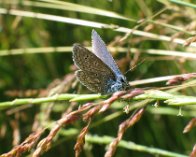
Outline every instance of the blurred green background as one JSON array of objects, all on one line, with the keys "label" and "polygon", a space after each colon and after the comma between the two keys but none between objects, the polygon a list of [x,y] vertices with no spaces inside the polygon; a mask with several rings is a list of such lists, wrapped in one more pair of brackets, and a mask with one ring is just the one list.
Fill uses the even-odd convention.
[{"label": "blurred green background", "polygon": [[[68,75],[72,76],[76,69],[73,65],[71,49],[74,43],[80,43],[86,46],[91,46],[91,30],[95,29],[110,48],[123,48],[122,52],[117,49],[110,49],[123,73],[131,68],[135,68],[126,74],[127,80],[132,81],[163,76],[187,73],[191,73],[195,71],[196,64],[195,59],[196,44],[183,46],[186,40],[195,37],[196,31],[195,8],[194,1],[182,1],[190,3],[184,4],[179,4],[179,1],[159,0],[151,0],[147,1],[141,0],[126,1],[112,0],[73,0],[67,1],[45,0],[30,1],[22,0],[0,0],[0,7],[0,101],[10,101],[16,98],[38,97],[51,95],[51,89],[68,79]],[[177,153],[188,156],[191,152],[196,140],[196,133],[194,128],[187,134],[182,133],[184,128],[192,117],[195,117],[196,111],[196,106],[191,106],[182,107],[182,112],[183,116],[177,116],[179,111],[179,107],[169,107],[160,101],[160,107],[154,108],[154,103],[148,104],[147,110],[139,122],[133,127],[127,130],[123,139],[127,141],[131,141],[137,144],[160,149]],[[48,104],[32,105],[22,109],[16,106],[6,109],[0,109],[0,153],[2,154],[7,152],[20,143],[32,132],[32,128],[35,121],[40,121],[39,126],[44,126],[54,121],[58,120],[71,103],[68,102],[55,102],[47,121],[43,121]],[[92,123],[102,122],[89,130],[89,134],[94,135],[116,137],[119,124],[124,120],[129,117],[131,113],[125,114],[122,109],[126,104],[130,105],[135,102],[120,102],[103,114],[96,115]],[[85,126],[84,122],[79,121],[62,129],[65,133],[60,134],[55,138],[51,149],[42,155],[48,157],[56,155],[61,156],[74,156],[74,146],[78,132]],[[87,141],[81,156],[95,157],[104,156],[106,145],[93,142]],[[143,151],[118,148],[115,155],[116,157],[127,156],[132,156],[136,157],[145,156],[156,156],[156,153],[150,153]],[[85,87],[78,84],[72,79],[70,87],[64,91],[68,93],[90,93]],[[177,94],[191,95],[195,97],[196,91],[195,87],[179,90]],[[165,87],[165,82],[158,82],[156,83],[139,85],[134,87]],[[122,113],[103,123],[103,118],[115,114],[116,112]],[[126,33],[131,32],[127,29],[141,30],[140,34],[136,31],[126,37]],[[66,131],[75,128],[75,133],[66,133]],[[164,50],[164,54],[160,54],[160,50]],[[181,44],[176,38],[182,39]],[[63,93],[64,89],[57,92]],[[155,50],[152,54],[149,50]],[[67,83],[62,86],[66,87]],[[167,39],[162,36],[167,36]]]}]

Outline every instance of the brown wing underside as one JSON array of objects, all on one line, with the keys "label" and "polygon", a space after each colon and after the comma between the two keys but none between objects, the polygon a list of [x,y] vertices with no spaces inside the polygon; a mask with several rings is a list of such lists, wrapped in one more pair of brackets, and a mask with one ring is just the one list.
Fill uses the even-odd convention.
[{"label": "brown wing underside", "polygon": [[108,75],[110,78],[115,79],[115,75],[114,74],[110,68],[94,54],[84,47],[79,44],[74,44],[73,49],[73,59],[75,64],[78,68],[82,70],[96,73],[106,75]]}]

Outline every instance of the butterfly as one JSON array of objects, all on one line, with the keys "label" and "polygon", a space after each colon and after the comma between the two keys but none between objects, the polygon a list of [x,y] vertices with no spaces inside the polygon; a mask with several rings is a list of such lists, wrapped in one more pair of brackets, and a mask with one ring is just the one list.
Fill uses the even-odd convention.
[{"label": "butterfly", "polygon": [[92,30],[92,52],[87,49],[81,45],[79,44],[74,44],[73,47],[73,60],[78,69],[75,74],[79,81],[90,90],[96,93],[106,94],[110,94],[115,92],[124,90],[130,87],[125,77],[120,71],[112,56],[108,51],[105,44],[101,38],[95,30]]}]

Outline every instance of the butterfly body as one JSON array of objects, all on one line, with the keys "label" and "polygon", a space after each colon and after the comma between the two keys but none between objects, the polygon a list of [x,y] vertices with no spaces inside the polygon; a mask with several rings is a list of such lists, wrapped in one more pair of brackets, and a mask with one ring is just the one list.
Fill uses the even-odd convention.
[{"label": "butterfly body", "polygon": [[93,30],[92,33],[92,41],[93,53],[81,45],[79,44],[74,44],[73,49],[73,60],[75,64],[80,70],[76,71],[76,75],[79,81],[89,89],[94,92],[100,93],[103,94],[109,94],[113,93],[117,91],[125,90],[129,86],[127,81],[118,68],[114,60],[109,52],[108,52],[106,47],[104,43],[98,34]]}]

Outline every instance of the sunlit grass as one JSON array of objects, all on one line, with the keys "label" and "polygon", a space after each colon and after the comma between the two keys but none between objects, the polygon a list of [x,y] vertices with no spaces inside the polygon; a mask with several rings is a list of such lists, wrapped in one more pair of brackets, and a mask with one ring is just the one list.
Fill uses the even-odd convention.
[{"label": "sunlit grass", "polygon": [[[1,33],[0,44],[0,108],[2,112],[0,120],[1,124],[0,134],[3,142],[0,142],[0,154],[16,156],[24,153],[34,156],[38,156],[43,153],[47,156],[53,156],[57,154],[64,156],[73,156],[81,153],[81,156],[102,156],[110,153],[110,156],[143,156],[150,155],[184,157],[190,155],[195,144],[194,121],[196,110],[195,66],[196,54],[195,5],[193,1],[168,0],[148,1],[99,1],[94,2],[80,1],[38,0],[34,1],[20,0],[10,0],[8,1],[0,1],[0,29]],[[108,50],[114,55],[120,65],[127,70],[132,69],[132,65],[137,67],[126,75],[133,91],[106,96],[95,93],[91,94],[75,80],[74,73],[75,69],[71,56],[73,43],[80,43],[91,49],[90,35],[93,28],[98,31],[108,46]],[[134,93],[134,87],[140,86],[140,92]],[[187,135],[182,134],[186,124],[188,128]],[[36,90],[37,95],[30,95]],[[74,150],[73,143],[77,144]],[[142,65],[137,66],[143,60]],[[135,93],[140,95],[133,97]],[[108,149],[105,149],[106,144]]]}]

